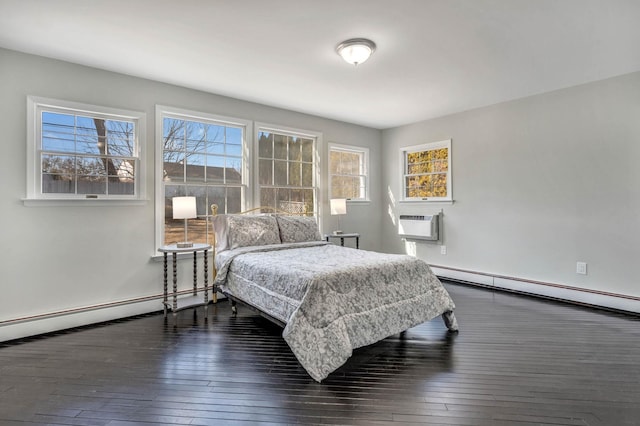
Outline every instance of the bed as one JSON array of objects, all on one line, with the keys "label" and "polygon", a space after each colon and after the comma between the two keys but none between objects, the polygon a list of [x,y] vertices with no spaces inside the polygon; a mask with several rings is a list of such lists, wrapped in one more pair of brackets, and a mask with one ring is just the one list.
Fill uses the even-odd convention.
[{"label": "bed", "polygon": [[457,332],[458,326],[454,313],[455,305],[445,288],[424,261],[405,255],[384,254],[334,245],[322,240],[314,217],[277,214],[249,214],[217,215],[217,206],[212,205],[214,236],[214,289],[226,295],[235,304],[235,300],[249,306],[284,328],[283,337],[302,366],[314,380],[320,382],[339,367],[351,356],[353,349],[369,345],[439,316],[450,331]]}]

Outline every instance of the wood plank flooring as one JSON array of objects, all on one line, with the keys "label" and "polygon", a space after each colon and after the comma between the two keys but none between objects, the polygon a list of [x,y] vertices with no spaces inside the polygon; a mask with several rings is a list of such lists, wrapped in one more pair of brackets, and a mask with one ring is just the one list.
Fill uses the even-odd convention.
[{"label": "wood plank flooring", "polygon": [[319,385],[303,371],[281,336],[281,329],[241,306],[237,317],[232,317],[226,301],[210,307],[205,317],[203,308],[182,311],[175,318],[155,314],[0,344],[0,425],[75,425],[112,426],[176,424],[201,425],[251,424],[430,425],[596,425],[613,426],[640,425],[640,318],[621,315],[458,284],[445,284],[456,303],[460,334],[449,334],[439,318],[371,346],[356,350],[351,360]]}]

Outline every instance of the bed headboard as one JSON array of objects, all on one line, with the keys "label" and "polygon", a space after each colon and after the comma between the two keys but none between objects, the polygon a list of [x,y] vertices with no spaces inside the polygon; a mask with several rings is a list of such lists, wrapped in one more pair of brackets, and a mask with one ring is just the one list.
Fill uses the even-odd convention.
[{"label": "bed headboard", "polygon": [[210,205],[212,216],[213,252],[213,279],[215,280],[217,268],[216,261],[216,254],[226,250],[249,246],[256,246],[285,243],[294,243],[310,241],[320,241],[321,237],[315,217],[307,216],[303,213],[288,211],[268,206],[257,207],[238,213],[219,215],[217,204]]},{"label": "bed headboard", "polygon": [[[256,214],[267,213],[280,215],[307,216],[305,211],[297,212],[289,211],[269,206],[261,206],[247,210],[237,213],[232,213],[237,215],[252,214],[252,213]],[[211,204],[211,210],[212,216],[218,216],[218,206],[215,204]]]}]

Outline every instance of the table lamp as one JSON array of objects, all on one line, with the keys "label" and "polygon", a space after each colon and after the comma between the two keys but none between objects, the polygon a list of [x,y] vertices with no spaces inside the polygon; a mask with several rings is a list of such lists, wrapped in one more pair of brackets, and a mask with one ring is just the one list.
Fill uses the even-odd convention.
[{"label": "table lamp", "polygon": [[330,199],[330,205],[331,215],[338,215],[338,229],[333,232],[335,234],[341,234],[344,232],[339,228],[341,228],[340,221],[340,216],[347,214],[346,207],[346,199],[342,198],[338,199]]},{"label": "table lamp", "polygon": [[173,215],[173,219],[184,219],[184,241],[176,243],[178,248],[184,248],[193,247],[193,243],[188,241],[187,234],[187,219],[197,218],[196,201],[196,197],[190,196],[185,196],[183,197],[176,197],[172,198]]}]

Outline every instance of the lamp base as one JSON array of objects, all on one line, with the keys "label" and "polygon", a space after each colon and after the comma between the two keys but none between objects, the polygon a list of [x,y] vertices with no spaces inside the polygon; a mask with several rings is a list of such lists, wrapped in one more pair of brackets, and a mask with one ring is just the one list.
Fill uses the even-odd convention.
[{"label": "lamp base", "polygon": [[193,242],[180,242],[176,243],[177,248],[189,248],[193,247]]}]

